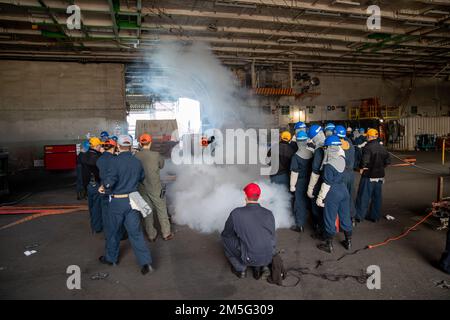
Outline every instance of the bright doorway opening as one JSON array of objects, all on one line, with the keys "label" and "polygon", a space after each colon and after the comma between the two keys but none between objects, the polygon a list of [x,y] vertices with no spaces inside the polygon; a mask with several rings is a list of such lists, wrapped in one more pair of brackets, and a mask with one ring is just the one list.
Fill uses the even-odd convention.
[{"label": "bright doorway opening", "polygon": [[176,120],[177,122],[179,137],[183,136],[185,134],[199,133],[201,130],[201,120],[200,103],[195,100],[187,98],[180,98],[176,101],[158,102],[153,103],[151,107],[144,111],[136,111],[137,108],[131,107],[131,111],[127,117],[128,127],[128,133],[136,139],[136,120]]}]

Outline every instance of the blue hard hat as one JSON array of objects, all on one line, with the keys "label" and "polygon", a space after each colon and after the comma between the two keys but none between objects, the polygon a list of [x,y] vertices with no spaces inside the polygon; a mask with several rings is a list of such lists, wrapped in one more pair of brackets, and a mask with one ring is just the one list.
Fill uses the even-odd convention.
[{"label": "blue hard hat", "polygon": [[344,127],[340,125],[337,125],[335,129],[335,133],[338,137],[342,138],[346,137],[346,131],[345,127]]},{"label": "blue hard hat", "polygon": [[333,123],[329,123],[325,126],[324,131],[330,130],[334,130],[335,129],[335,125]]},{"label": "blue hard hat", "polygon": [[311,126],[308,132],[308,137],[311,139],[313,139],[318,133],[322,131],[322,127],[319,125],[315,124]]},{"label": "blue hard hat", "polygon": [[90,144],[88,140],[84,140],[83,142],[82,140],[81,147],[82,149],[87,150],[90,148]]},{"label": "blue hard hat", "polygon": [[308,140],[308,136],[306,132],[302,131],[299,131],[296,135],[296,140],[299,141],[304,141]]},{"label": "blue hard hat", "polygon": [[300,121],[296,123],[294,127],[294,130],[302,129],[306,128],[306,124],[303,122]]},{"label": "blue hard hat", "polygon": [[334,135],[327,137],[325,140],[324,146],[341,146],[342,144],[342,143],[339,137],[335,135]]},{"label": "blue hard hat", "polygon": [[110,137],[111,139],[117,142],[118,138],[117,136],[114,136]]},{"label": "blue hard hat", "polygon": [[359,131],[361,133],[365,133],[365,129],[364,128],[360,128]]},{"label": "blue hard hat", "polygon": [[109,137],[109,133],[107,131],[103,131],[100,133],[100,137],[102,138]]}]

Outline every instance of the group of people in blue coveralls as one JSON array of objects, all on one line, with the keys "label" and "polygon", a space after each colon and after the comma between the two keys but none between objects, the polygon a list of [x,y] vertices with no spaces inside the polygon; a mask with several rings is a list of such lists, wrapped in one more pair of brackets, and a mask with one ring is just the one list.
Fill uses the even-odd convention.
[{"label": "group of people in blue coveralls", "polygon": [[[333,239],[336,233],[336,218],[339,217],[340,228],[344,231],[345,238],[341,243],[348,251],[351,247],[352,229],[356,224],[366,218],[372,221],[377,221],[381,218],[382,185],[384,181],[384,168],[390,164],[390,156],[378,138],[378,131],[374,129],[369,129],[367,136],[361,128],[353,141],[350,137],[355,135],[351,129],[329,123],[323,128],[315,123],[308,128],[304,122],[297,122],[294,128],[295,134],[289,144],[292,148],[290,164],[289,188],[294,195],[294,209],[295,225],[291,229],[298,232],[302,232],[310,211],[314,230],[314,237],[323,241],[317,248],[330,253],[333,251]],[[362,175],[357,194],[356,207],[352,199],[353,189],[355,176],[355,167]],[[286,164],[278,172],[271,177],[272,182],[284,184],[285,179],[278,179],[278,175],[286,175]],[[281,139],[286,142],[287,132],[282,132]],[[283,148],[283,158],[280,163],[285,162],[286,152]]]},{"label": "group of people in blue coveralls", "polygon": [[151,253],[145,241],[143,231],[141,227],[141,215],[139,211],[132,209],[130,202],[129,195],[138,190],[138,186],[145,176],[142,164],[131,152],[133,141],[132,137],[128,135],[121,135],[117,137],[110,137],[105,131],[99,137],[93,137],[88,140],[89,149],[79,154],[79,162],[81,166],[82,187],[87,193],[91,227],[94,233],[105,233],[105,254],[98,259],[101,263],[109,265],[117,265],[119,258],[120,241],[128,238],[130,242],[141,269],[143,275],[153,271]]}]

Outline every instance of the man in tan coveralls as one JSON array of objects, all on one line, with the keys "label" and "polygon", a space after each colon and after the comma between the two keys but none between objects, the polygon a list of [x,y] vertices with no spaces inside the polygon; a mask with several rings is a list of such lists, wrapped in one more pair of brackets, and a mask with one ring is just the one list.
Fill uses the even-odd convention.
[{"label": "man in tan coveralls", "polygon": [[152,141],[152,137],[148,134],[142,134],[139,138],[139,140],[142,150],[135,155],[141,162],[145,172],[145,178],[139,186],[138,191],[152,209],[152,213],[144,219],[144,225],[150,241],[156,241],[158,233],[154,226],[154,215],[156,211],[161,228],[161,232],[164,240],[171,240],[174,236],[171,231],[171,227],[167,211],[166,202],[162,190],[160,178],[160,169],[162,169],[164,165],[164,160],[159,153],[150,150]]}]

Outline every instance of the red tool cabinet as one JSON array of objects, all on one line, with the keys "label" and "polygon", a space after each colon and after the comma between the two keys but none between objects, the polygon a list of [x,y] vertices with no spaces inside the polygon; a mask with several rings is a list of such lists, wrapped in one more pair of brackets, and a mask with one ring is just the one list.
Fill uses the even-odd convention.
[{"label": "red tool cabinet", "polygon": [[52,145],[44,146],[44,164],[46,170],[72,170],[76,169],[77,159],[76,144],[71,144],[69,145]]}]

